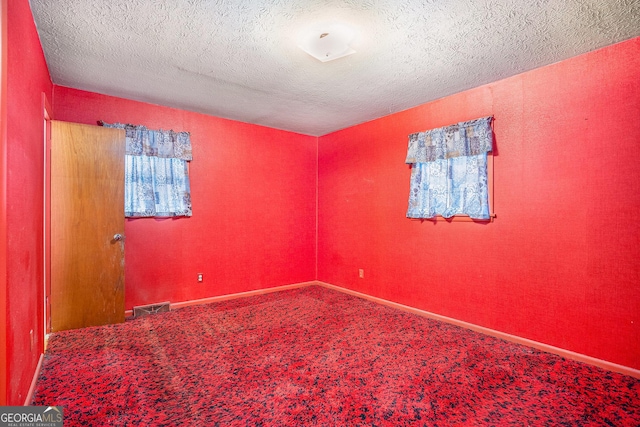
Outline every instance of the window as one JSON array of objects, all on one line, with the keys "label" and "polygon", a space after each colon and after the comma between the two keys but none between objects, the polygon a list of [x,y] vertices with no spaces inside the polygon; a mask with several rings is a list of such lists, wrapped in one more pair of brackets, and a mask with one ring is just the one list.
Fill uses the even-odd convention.
[{"label": "window", "polygon": [[488,160],[488,152],[492,151],[493,135],[491,126],[492,116],[409,135],[409,142],[406,163],[411,164],[411,182],[407,217],[424,219],[447,218],[463,216],[476,220],[490,220],[492,216],[489,203]]},{"label": "window", "polygon": [[158,130],[149,130],[142,126],[115,124],[111,125],[103,123],[103,126],[124,129],[126,133],[125,178],[125,217],[159,217],[192,216],[191,206],[188,161],[192,160],[190,133]]}]

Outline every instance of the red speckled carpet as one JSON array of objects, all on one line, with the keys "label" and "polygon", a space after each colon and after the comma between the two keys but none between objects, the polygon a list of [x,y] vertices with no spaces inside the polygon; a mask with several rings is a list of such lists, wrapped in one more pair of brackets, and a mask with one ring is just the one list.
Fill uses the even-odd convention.
[{"label": "red speckled carpet", "polygon": [[321,287],[310,287],[194,307],[132,320],[123,324],[57,333],[51,337],[33,401],[34,405],[63,405],[65,426],[401,426],[491,425],[496,426],[640,426],[640,380],[625,376],[370,302]]}]

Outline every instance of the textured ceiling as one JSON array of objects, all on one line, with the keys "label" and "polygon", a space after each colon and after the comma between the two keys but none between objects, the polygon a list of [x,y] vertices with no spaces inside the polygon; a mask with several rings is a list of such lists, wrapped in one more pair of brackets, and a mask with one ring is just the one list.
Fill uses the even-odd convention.
[{"label": "textured ceiling", "polygon": [[[31,0],[31,6],[53,82],[59,85],[139,100],[311,135],[321,135],[382,116],[640,35],[640,0],[234,0]],[[297,48],[297,34],[306,27],[324,22],[342,22],[359,31],[354,54],[324,64]]]}]

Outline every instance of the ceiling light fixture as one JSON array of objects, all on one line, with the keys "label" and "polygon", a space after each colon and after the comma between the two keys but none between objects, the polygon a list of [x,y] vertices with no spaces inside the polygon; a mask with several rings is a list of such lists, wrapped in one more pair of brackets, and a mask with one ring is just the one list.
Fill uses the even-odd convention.
[{"label": "ceiling light fixture", "polygon": [[339,23],[317,24],[303,33],[300,38],[299,47],[307,53],[322,62],[331,61],[357,52],[351,47],[356,37],[356,31],[347,25]]}]

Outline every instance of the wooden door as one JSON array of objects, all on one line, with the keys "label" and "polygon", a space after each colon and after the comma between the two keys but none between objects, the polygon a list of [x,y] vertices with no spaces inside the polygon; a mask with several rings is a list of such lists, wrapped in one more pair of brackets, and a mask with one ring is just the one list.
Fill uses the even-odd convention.
[{"label": "wooden door", "polygon": [[51,331],[56,331],[123,322],[124,314],[124,148],[125,135],[123,130],[56,121],[51,121]]}]

